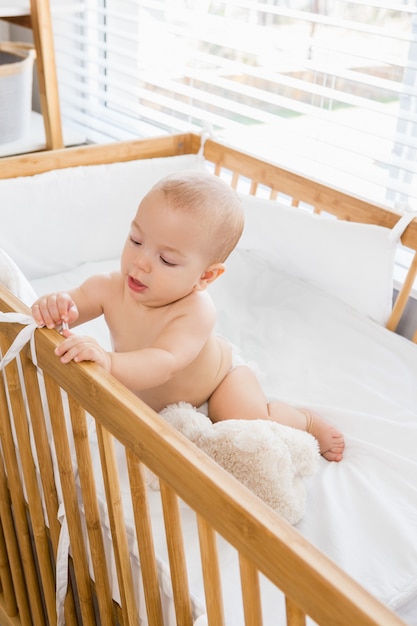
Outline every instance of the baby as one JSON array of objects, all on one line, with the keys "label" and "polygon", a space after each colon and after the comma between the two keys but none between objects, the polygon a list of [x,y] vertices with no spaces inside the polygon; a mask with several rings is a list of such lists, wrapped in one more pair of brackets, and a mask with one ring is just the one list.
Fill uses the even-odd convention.
[{"label": "baby", "polygon": [[113,351],[107,352],[93,339],[63,330],[64,340],[55,351],[63,363],[71,361],[94,361],[124,384],[155,410],[160,411],[169,404],[185,401],[196,407],[208,402],[208,414],[213,422],[226,419],[268,419],[309,432],[317,438],[322,455],[329,461],[341,461],[344,448],[344,438],[338,430],[310,411],[293,407],[277,400],[267,401],[254,372],[245,364],[233,365],[232,345],[215,334],[216,310],[206,288],[225,271],[225,261],[238,242],[243,229],[244,217],[239,197],[227,183],[209,172],[188,171],[169,176],[158,182],[143,199],[131,224],[130,231],[122,253],[120,270],[110,274],[93,276],[68,293],[56,293],[41,297],[32,305],[32,314],[38,325],[52,328],[63,323],[72,326],[103,315],[111,335]]}]

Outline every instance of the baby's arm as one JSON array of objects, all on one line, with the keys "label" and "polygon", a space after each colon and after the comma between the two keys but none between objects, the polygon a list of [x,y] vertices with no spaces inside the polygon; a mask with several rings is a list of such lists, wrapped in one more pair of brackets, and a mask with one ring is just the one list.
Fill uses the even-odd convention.
[{"label": "baby's arm", "polygon": [[194,308],[190,311],[177,308],[177,314],[172,317],[169,323],[164,326],[151,345],[144,348],[129,351],[107,352],[93,339],[70,334],[65,331],[66,340],[57,347],[56,351],[62,362],[66,363],[72,360],[79,361],[87,360],[96,362],[131,390],[137,393],[144,390],[153,388],[165,383],[177,372],[181,371],[194,360],[202,349],[212,331],[215,320],[214,308],[204,305]]},{"label": "baby's arm", "polygon": [[84,361],[94,361],[133,391],[137,392],[157,386],[167,381],[179,367],[178,362],[172,352],[166,349],[154,348],[147,348],[123,353],[108,352],[95,340],[91,337],[75,335],[66,331],[62,332],[66,338],[55,350],[56,354],[61,357],[61,363],[67,363],[73,360],[77,362]]}]

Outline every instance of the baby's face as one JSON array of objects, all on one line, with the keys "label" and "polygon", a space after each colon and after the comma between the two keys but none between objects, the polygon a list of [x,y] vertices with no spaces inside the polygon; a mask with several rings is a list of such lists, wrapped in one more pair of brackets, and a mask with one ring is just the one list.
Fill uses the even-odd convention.
[{"label": "baby's face", "polygon": [[190,215],[185,211],[171,208],[163,192],[159,190],[152,190],[142,201],[131,225],[131,229],[122,254],[121,268],[130,292],[135,299],[149,306],[161,306],[177,300],[187,295],[194,290],[202,287],[200,281],[208,264],[206,235],[202,226]]}]

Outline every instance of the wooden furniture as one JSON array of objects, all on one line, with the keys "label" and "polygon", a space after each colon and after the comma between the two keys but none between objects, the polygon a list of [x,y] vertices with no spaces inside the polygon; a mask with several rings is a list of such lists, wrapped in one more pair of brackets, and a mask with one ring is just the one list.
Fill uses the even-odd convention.
[{"label": "wooden furniture", "polygon": [[6,2],[0,2],[0,18],[17,25],[32,29],[36,58],[41,108],[44,124],[47,150],[64,148],[62,129],[55,59],[53,36],[49,0],[30,0],[30,6],[17,2]]},{"label": "wooden furniture", "polygon": [[[65,624],[97,624],[97,606],[102,624],[138,624],[139,605],[134,585],[116,468],[114,439],[124,448],[131,488],[135,526],[134,546],[140,557],[143,592],[140,602],[145,603],[149,625],[164,625],[159,584],[158,563],[154,551],[144,467],[159,476],[177,624],[193,625],[192,607],[183,548],[188,538],[182,536],[179,509],[180,499],[196,511],[209,625],[223,625],[221,581],[216,546],[216,532],[238,550],[246,626],[262,625],[258,575],[260,571],[286,595],[287,626],[305,626],[305,614],[317,623],[329,626],[400,626],[403,622],[368,593],[270,509],[167,424],[122,385],[91,363],[61,365],[53,353],[61,339],[57,333],[42,329],[36,331],[37,370],[32,361],[29,349],[23,351],[18,368],[14,361],[6,367],[4,380],[0,375],[0,401],[2,461],[0,465],[0,623],[5,626],[55,624],[55,568],[61,527],[58,518],[58,488],[54,473],[51,448],[54,441],[70,536],[72,572],[65,607]],[[250,180],[250,191],[254,194],[261,185],[270,189],[271,198],[279,191],[292,197],[294,206],[303,201],[342,218],[393,227],[399,216],[208,139],[203,152],[218,174],[227,169],[235,186],[241,176]],[[181,135],[134,142],[75,148],[6,159],[0,171],[0,178],[27,176],[59,168],[198,152],[201,138],[193,135]],[[104,548],[96,489],[85,413],[95,418],[111,533],[111,541],[120,592],[118,602],[113,598],[107,573],[109,556]],[[78,473],[75,481],[61,390],[69,395],[70,422],[78,463]],[[3,355],[21,328],[17,323],[0,324],[0,343]],[[5,289],[0,289],[0,310],[27,312],[25,307]],[[416,273],[415,260],[389,325],[394,327]],[[417,252],[417,220],[412,221],[403,238],[404,245]],[[84,527],[78,507],[79,487],[83,493]],[[50,426],[44,404],[45,389],[52,418]],[[33,442],[26,424],[33,422]],[[44,389],[40,381],[39,371],[43,373]],[[87,535],[90,549],[86,550]]]}]

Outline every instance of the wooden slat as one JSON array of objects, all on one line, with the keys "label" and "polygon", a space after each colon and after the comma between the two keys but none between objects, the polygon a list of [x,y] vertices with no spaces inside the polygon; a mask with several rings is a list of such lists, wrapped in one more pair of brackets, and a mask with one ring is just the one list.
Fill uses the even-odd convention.
[{"label": "wooden slat", "polygon": [[49,0],[30,0],[30,14],[33,37],[36,53],[40,102],[44,121],[47,150],[64,148],[57,78],[52,23],[50,11]]},{"label": "wooden slat", "polygon": [[[5,607],[7,614],[11,617],[17,615],[18,611],[13,583],[7,549],[5,535],[4,535],[2,523],[0,522],[0,571],[1,591],[4,595],[5,601]],[[0,498],[3,499],[2,493],[4,488],[4,483],[2,489],[0,486]],[[1,520],[2,505],[0,503],[0,520]],[[1,471],[4,479],[3,469]]]},{"label": "wooden slat", "polygon": [[286,605],[287,626],[306,626],[306,618],[304,613],[298,606],[298,605],[293,602],[287,597],[285,599]]},{"label": "wooden slat", "polygon": [[[7,552],[5,556],[8,561],[2,567],[2,579],[4,594],[8,591],[8,595],[4,597],[4,605],[5,611],[8,616],[16,616],[16,608],[19,613],[19,617],[22,625],[28,625],[32,624],[31,615],[22,565],[19,550],[17,537],[12,515],[11,503],[3,461],[0,462],[0,516]],[[0,414],[5,415],[3,412],[4,404],[3,386],[0,380]],[[14,590],[9,590],[9,571]]]},{"label": "wooden slat", "polygon": [[4,594],[9,594],[5,596],[4,605],[5,613],[10,617],[16,616],[16,607],[18,612],[19,623],[23,626],[28,626],[32,625],[32,621],[25,581],[20,555],[17,537],[15,531],[11,514],[11,505],[10,501],[8,502],[9,508],[7,512],[7,501],[4,495],[7,488],[5,486],[6,480],[2,466],[0,480],[0,513],[4,531],[4,537],[6,542],[7,548],[8,565],[10,566],[10,574],[13,587],[12,591],[9,589],[8,580],[4,586]]},{"label": "wooden slat", "polygon": [[75,448],[77,457],[77,465],[83,500],[86,526],[89,540],[90,554],[94,573],[96,594],[101,623],[104,626],[109,626],[113,623],[112,616],[112,598],[105,554],[100,515],[97,499],[93,468],[89,443],[89,436],[85,413],[82,407],[70,396],[69,404]]},{"label": "wooden slat", "polygon": [[[52,625],[56,620],[55,585],[55,580],[50,557],[48,533],[44,518],[42,501],[38,485],[35,462],[32,451],[30,434],[28,424],[25,405],[20,385],[13,391],[13,401],[14,427],[24,482],[31,529],[37,557],[37,565],[42,586],[42,594],[49,622]],[[17,364],[15,359],[9,366],[9,372],[19,380]],[[25,363],[21,362],[22,368],[25,369]]]},{"label": "wooden slat", "polygon": [[[45,526],[48,526],[52,552],[55,563],[57,555],[61,526],[58,519],[59,500],[55,480],[52,457],[49,438],[47,430],[47,424],[50,418],[43,413],[47,409],[46,402],[42,403],[42,397],[45,393],[44,388],[41,389],[41,377],[28,355],[29,351],[26,347],[20,354],[26,388],[30,390],[28,394],[28,403],[31,417],[33,438],[36,450],[41,484],[43,489],[43,494],[46,512]],[[77,624],[77,619],[73,593],[70,586],[66,599],[64,608],[66,625],[71,626]]]},{"label": "wooden slat", "polygon": [[22,626],[22,622],[20,620],[19,615],[15,616],[9,616],[5,608],[6,602],[3,592],[0,592],[0,622],[1,626]]},{"label": "wooden slat", "polygon": [[263,623],[259,579],[259,574],[252,562],[240,554],[239,559],[242,593],[243,604],[245,620],[245,626],[257,626]]},{"label": "wooden slat", "polygon": [[411,263],[405,279],[396,299],[394,306],[386,326],[390,330],[396,330],[407,303],[414,282],[417,275],[417,252],[416,252]]},{"label": "wooden slat", "polygon": [[213,529],[202,516],[197,515],[197,519],[199,536],[201,558],[208,622],[209,626],[222,626],[224,623],[223,599],[219,563],[217,548],[216,535]]},{"label": "wooden slat", "polygon": [[[24,580],[18,580],[16,589],[18,600],[25,595],[23,587],[27,588],[31,615],[26,623],[31,624],[32,620],[37,624],[41,625],[45,623],[39,584],[38,585],[36,566],[32,548],[31,534],[27,519],[21,474],[16,452],[11,424],[7,418],[8,412],[1,412],[1,441],[4,460],[13,509],[19,548],[24,574]],[[26,420],[22,407],[20,395],[20,385],[16,362],[12,361],[5,369],[5,374],[11,407],[15,420]],[[9,345],[5,342],[4,336],[0,335],[0,347],[4,355]]]},{"label": "wooden slat", "polygon": [[[16,592],[20,586],[20,581],[23,580],[23,574],[12,515],[11,508],[11,503],[6,474],[2,456],[0,459],[0,522],[2,541],[2,545],[0,567],[0,577],[6,613],[11,616],[15,616],[18,611],[16,596]],[[7,402],[4,378],[0,374],[0,414],[4,419],[8,419],[9,413]],[[23,595],[19,604],[24,607],[23,613],[29,615],[29,607],[26,592],[23,586]],[[0,419],[0,439],[2,428]],[[3,341],[3,348],[8,345]]]},{"label": "wooden slat", "polygon": [[233,172],[231,182],[231,187],[236,190],[238,186],[239,179],[239,175],[238,172]]},{"label": "wooden slat", "polygon": [[158,138],[133,141],[117,142],[110,144],[98,144],[79,147],[71,147],[60,150],[41,152],[1,159],[0,179],[12,178],[37,174],[56,169],[60,169],[82,165],[94,165],[117,162],[124,162],[139,159],[173,156],[179,154],[197,153],[198,149],[191,135],[183,134],[184,135],[165,136]]},{"label": "wooden slat", "polygon": [[161,626],[163,622],[163,617],[156,558],[153,541],[152,529],[145,472],[144,466],[132,452],[127,449],[127,461],[131,494],[140,561],[146,607],[149,626]]},{"label": "wooden slat", "polygon": [[96,428],[103,476],[112,538],[112,543],[115,560],[121,600],[121,609],[125,626],[139,626],[139,613],[135,597],[126,530],[117,468],[112,437],[108,431],[97,423]]},{"label": "wooden slat", "polygon": [[83,621],[86,626],[94,626],[96,622],[94,613],[93,600],[91,590],[88,563],[84,542],[73,469],[61,393],[60,389],[51,376],[44,371],[45,386],[51,419],[52,430],[58,465],[63,499],[68,526],[71,550],[73,560],[75,577],[77,585],[77,597]]},{"label": "wooden slat", "polygon": [[249,194],[252,195],[256,195],[258,187],[258,181],[251,179]]},{"label": "wooden slat", "polygon": [[183,626],[192,626],[193,622],[186,564],[184,549],[184,540],[182,529],[178,498],[176,494],[164,481],[160,481],[160,490],[163,509],[165,527],[171,576],[177,623]]}]

